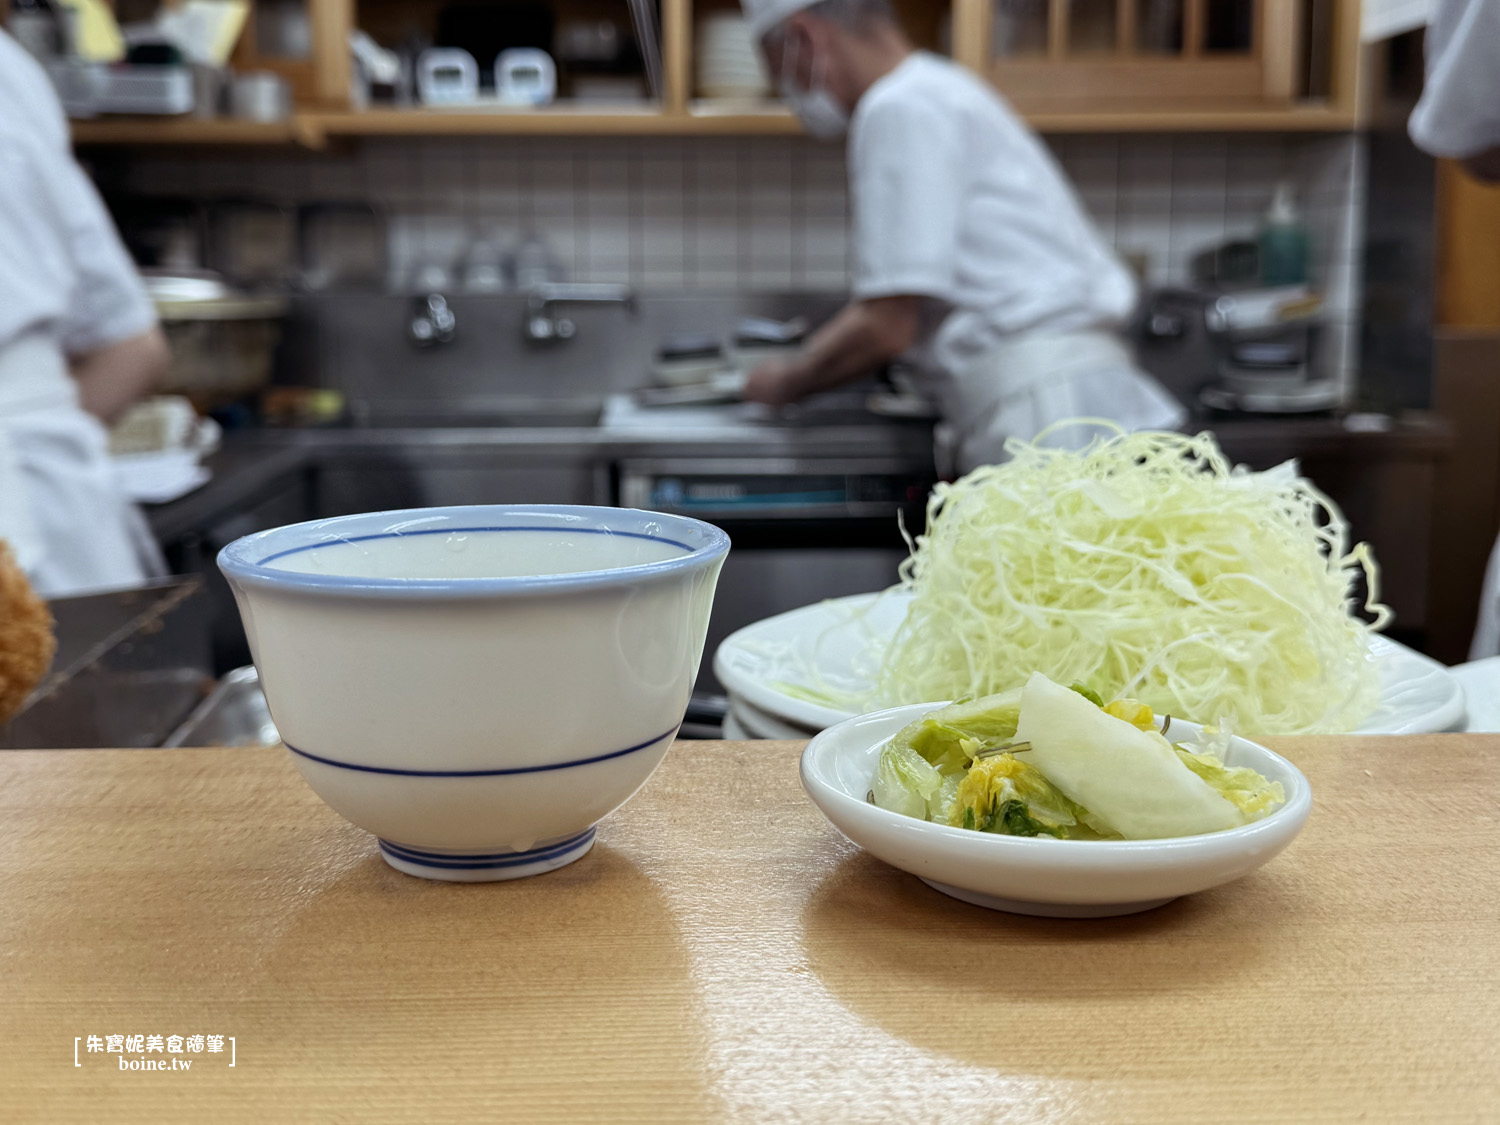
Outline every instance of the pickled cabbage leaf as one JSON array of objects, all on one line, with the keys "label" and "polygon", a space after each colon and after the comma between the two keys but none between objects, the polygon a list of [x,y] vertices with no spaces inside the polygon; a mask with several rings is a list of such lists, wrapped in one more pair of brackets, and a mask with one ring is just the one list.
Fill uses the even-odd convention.
[{"label": "pickled cabbage leaf", "polygon": [[1019,691],[980,699],[962,701],[936,710],[898,731],[882,750],[872,791],[875,805],[922,819],[944,821],[966,769],[975,755],[988,748],[1006,745],[1013,741],[1019,716]]},{"label": "pickled cabbage leaf", "polygon": [[1140,728],[1105,711],[1039,673],[1033,673],[1024,687],[1018,737],[1031,745],[1027,760],[1063,793],[1127,839],[1150,839],[1191,835],[1233,828],[1244,822],[1239,809],[1184,765],[1160,732]]},{"label": "pickled cabbage leaf", "polygon": [[1020,712],[1020,691],[1012,691],[977,699],[965,700],[943,707],[904,727],[893,737],[893,743],[911,749],[944,774],[954,774],[965,768],[970,760],[981,750],[1007,745],[1014,740]]},{"label": "pickled cabbage leaf", "polygon": [[1263,816],[1285,800],[1282,787],[1251,769],[1226,766],[1223,759],[1231,740],[1226,726],[1208,727],[1196,743],[1171,745],[1156,728],[1151,707],[1125,698],[1102,706],[1076,687],[1065,689],[1037,673],[1022,690],[942,707],[901,729],[881,750],[870,797],[879,807],[919,819],[995,834],[1071,839],[1158,838],[1225,829]]},{"label": "pickled cabbage leaf", "polygon": [[1240,810],[1248,821],[1259,819],[1286,801],[1284,790],[1280,783],[1269,780],[1249,767],[1231,767],[1224,764],[1221,759],[1213,754],[1185,744],[1176,744],[1174,748],[1179,758],[1189,769]]},{"label": "pickled cabbage leaf", "polygon": [[1085,684],[1076,681],[1069,686],[1071,690],[1088,700],[1097,707],[1103,709],[1105,704],[1102,698]]},{"label": "pickled cabbage leaf", "polygon": [[947,823],[954,826],[1007,835],[1069,837],[1074,829],[1088,814],[1063,794],[1037,770],[1008,752],[976,761],[959,784],[947,816]]},{"label": "pickled cabbage leaf", "polygon": [[873,801],[879,807],[923,820],[930,819],[930,804],[939,800],[943,779],[939,771],[908,746],[899,744],[893,739],[881,752],[872,788]]},{"label": "pickled cabbage leaf", "polygon": [[1113,701],[1107,705],[1101,705],[1101,709],[1107,714],[1120,719],[1142,730],[1155,729],[1155,715],[1150,707],[1135,700],[1121,699]]}]

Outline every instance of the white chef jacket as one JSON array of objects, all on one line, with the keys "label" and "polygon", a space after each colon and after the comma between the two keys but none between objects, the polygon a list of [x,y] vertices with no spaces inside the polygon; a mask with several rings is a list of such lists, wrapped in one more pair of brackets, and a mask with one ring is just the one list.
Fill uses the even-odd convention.
[{"label": "white chef jacket", "polygon": [[1426,36],[1427,75],[1422,96],[1409,121],[1410,136],[1419,147],[1436,156],[1458,159],[1470,157],[1500,145],[1500,0],[1437,0]]},{"label": "white chef jacket", "polygon": [[[1409,134],[1419,147],[1436,156],[1463,160],[1500,145],[1500,0],[1438,0],[1426,36],[1426,81],[1421,99],[1409,119]],[[1500,541],[1496,542],[1486,571],[1476,627],[1470,650],[1471,661],[1500,654]]]},{"label": "white chef jacket", "polygon": [[105,429],[81,408],[65,358],[139,335],[156,323],[153,307],[96,191],[71,154],[66,120],[43,69],[12,39],[0,30],[0,531],[41,593],[51,596],[138,583],[156,561],[139,515],[120,490],[108,459]]},{"label": "white chef jacket", "polygon": [[859,300],[909,294],[930,298],[941,319],[917,359],[940,377],[935,388],[960,442],[959,469],[1001,457],[1004,436],[1032,437],[1042,426],[1062,418],[1086,415],[1110,417],[1130,428],[1175,427],[1186,417],[1179,404],[1137,368],[1114,332],[1133,310],[1136,294],[1133,278],[1093,227],[1061,169],[1039,139],[986,83],[960,66],[929,53],[915,52],[866,91],[850,122],[849,169],[856,255],[854,293]]}]

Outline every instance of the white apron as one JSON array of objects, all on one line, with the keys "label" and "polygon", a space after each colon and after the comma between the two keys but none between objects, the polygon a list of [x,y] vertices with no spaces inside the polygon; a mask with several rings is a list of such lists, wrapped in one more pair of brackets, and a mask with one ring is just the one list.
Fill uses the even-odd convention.
[{"label": "white apron", "polygon": [[161,556],[140,513],[120,491],[107,450],[107,435],[102,425],[81,408],[60,347],[44,333],[34,333],[0,346],[0,537],[8,541],[33,586],[45,597],[65,596],[88,591],[136,585],[165,571]]},{"label": "white apron", "polygon": [[[1032,334],[1014,337],[939,383],[945,421],[939,441],[940,449],[946,448],[949,463],[938,468],[964,474],[977,466],[1005,460],[1004,441],[1011,436],[1029,440],[1050,424],[1070,418],[1106,418],[1129,430],[1178,428],[1188,417],[1180,403],[1136,366],[1126,346],[1111,333],[1103,330],[1053,334]],[[1082,428],[1058,433],[1049,443],[1061,447],[1081,447],[1095,434]]]}]

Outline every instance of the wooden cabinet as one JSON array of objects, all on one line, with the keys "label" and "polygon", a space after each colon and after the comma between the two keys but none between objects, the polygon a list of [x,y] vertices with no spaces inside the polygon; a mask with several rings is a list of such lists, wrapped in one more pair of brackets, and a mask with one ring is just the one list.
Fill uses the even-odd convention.
[{"label": "wooden cabinet", "polygon": [[[948,53],[991,79],[1041,131],[1342,130],[1357,124],[1358,0],[897,0],[898,12],[920,46]],[[252,23],[235,58],[243,68],[273,68],[291,80],[299,102],[296,119],[285,127],[249,128],[238,122],[85,121],[74,126],[76,141],[133,143],[291,141],[317,146],[339,136],[443,134],[796,134],[800,126],[777,102],[717,102],[696,96],[694,65],[695,22],[736,0],[658,0],[663,82],[659,100],[637,107],[608,108],[564,103],[536,110],[444,111],[425,108],[349,109],[348,32],[363,24],[388,33],[392,12],[418,27],[439,7],[436,0],[255,0]],[[253,22],[288,5],[304,5],[307,42],[297,58],[275,57]],[[566,5],[604,12],[630,26],[626,0],[566,0]]]},{"label": "wooden cabinet", "polygon": [[990,78],[1023,114],[1044,131],[1080,131],[1092,129],[1341,129],[1357,123],[1359,0],[954,0],[954,56]]},{"label": "wooden cabinet", "polygon": [[1206,107],[1252,101],[1285,108],[1299,92],[1298,71],[1304,7],[1302,0],[1078,0],[995,0],[981,8],[980,47],[989,49],[977,63],[1019,107],[1096,109],[1127,103],[1151,106],[1187,101]]},{"label": "wooden cabinet", "polygon": [[[267,70],[280,74],[290,84],[298,107],[317,106],[347,109],[351,72],[348,35],[355,22],[355,0],[250,0],[247,22],[230,63],[238,71]],[[291,28],[286,34],[278,35],[275,28]]]}]

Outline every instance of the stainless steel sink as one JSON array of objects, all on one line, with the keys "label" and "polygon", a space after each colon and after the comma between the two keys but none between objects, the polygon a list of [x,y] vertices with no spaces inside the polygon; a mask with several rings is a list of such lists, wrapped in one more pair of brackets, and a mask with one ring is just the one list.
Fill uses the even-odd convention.
[{"label": "stainless steel sink", "polygon": [[275,746],[280,740],[258,680],[257,670],[251,665],[227,673],[214,690],[163,744],[167,748],[210,746]]},{"label": "stainless steel sink", "polygon": [[208,605],[197,578],[172,578],[134,589],[56,599],[51,602],[59,648],[52,669],[19,714],[0,730],[0,748],[153,748],[188,714],[212,686]]}]

